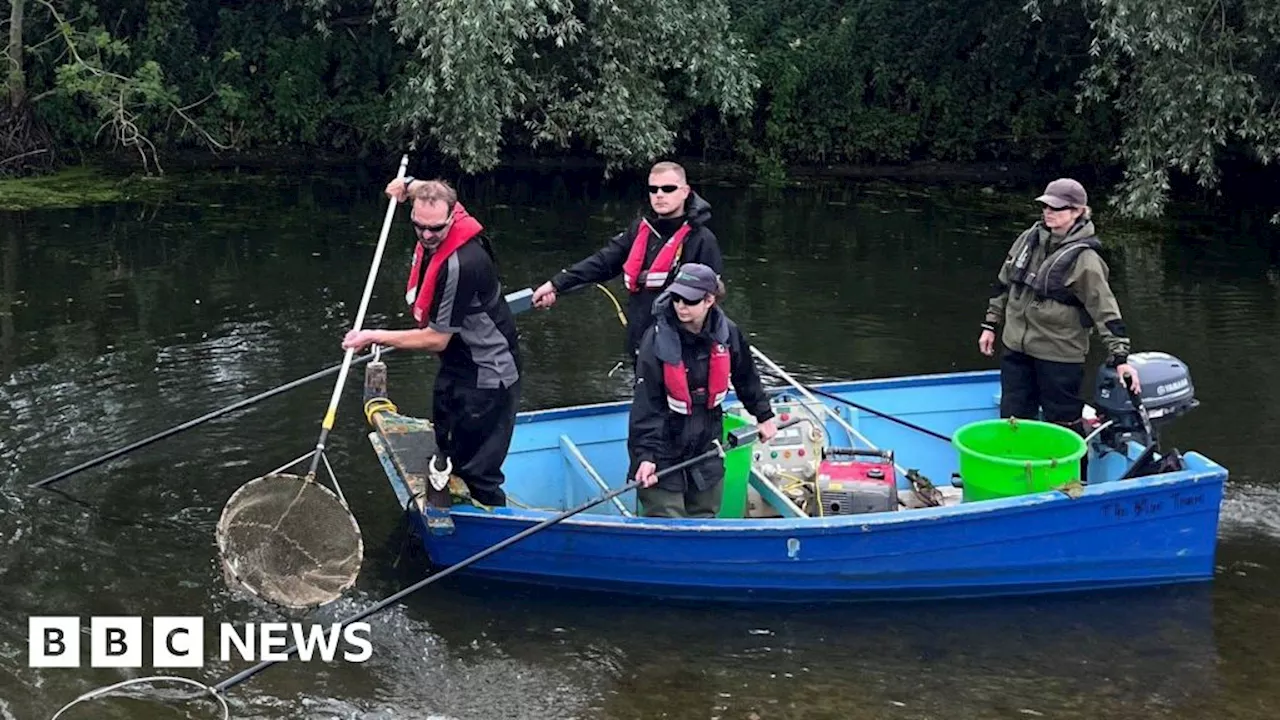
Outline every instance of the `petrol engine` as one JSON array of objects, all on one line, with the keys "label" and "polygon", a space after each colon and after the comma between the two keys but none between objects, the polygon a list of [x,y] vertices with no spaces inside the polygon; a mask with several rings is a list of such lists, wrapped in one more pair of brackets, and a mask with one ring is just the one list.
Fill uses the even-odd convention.
[{"label": "petrol engine", "polygon": [[[898,510],[899,503],[895,468],[892,451],[831,447],[824,425],[822,411],[810,403],[792,400],[784,396],[774,400],[774,411],[781,423],[798,420],[795,424],[780,430],[769,444],[756,444],[753,454],[753,469],[785,495],[801,510],[812,517]],[[748,516],[767,517],[778,515],[753,488],[748,491]]]},{"label": "petrol engine", "polygon": [[1099,369],[1095,383],[1096,423],[1097,442],[1105,448],[1122,451],[1129,442],[1134,442],[1151,451],[1158,448],[1158,430],[1199,405],[1187,366],[1180,359],[1163,352],[1132,353],[1127,360],[1138,374],[1141,387],[1140,397],[1136,397],[1121,381],[1114,368],[1104,367]]}]

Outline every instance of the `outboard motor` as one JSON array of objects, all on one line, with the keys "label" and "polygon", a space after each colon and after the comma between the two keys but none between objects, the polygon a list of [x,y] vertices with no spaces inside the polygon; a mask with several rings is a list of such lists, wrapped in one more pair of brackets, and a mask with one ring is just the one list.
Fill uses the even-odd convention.
[{"label": "outboard motor", "polygon": [[1129,355],[1128,362],[1137,372],[1141,385],[1141,397],[1137,398],[1122,382],[1114,368],[1103,367],[1098,370],[1095,386],[1095,399],[1099,422],[1109,425],[1099,433],[1100,443],[1122,452],[1130,440],[1148,449],[1129,475],[1141,474],[1139,466],[1150,459],[1158,444],[1157,428],[1168,423],[1199,405],[1187,366],[1182,361],[1164,352],[1142,352]]}]

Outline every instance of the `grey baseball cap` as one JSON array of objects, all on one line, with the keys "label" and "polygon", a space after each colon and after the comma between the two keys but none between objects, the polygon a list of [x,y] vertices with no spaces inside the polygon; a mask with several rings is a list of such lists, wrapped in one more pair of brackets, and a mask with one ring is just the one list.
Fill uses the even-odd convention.
[{"label": "grey baseball cap", "polygon": [[715,272],[709,267],[703,264],[695,263],[686,263],[677,270],[675,280],[669,287],[669,291],[685,299],[693,302],[700,301],[709,294],[715,294],[717,287],[717,278]]},{"label": "grey baseball cap", "polygon": [[1074,179],[1066,178],[1060,178],[1049,183],[1041,196],[1037,197],[1036,201],[1058,208],[1065,207],[1079,208],[1087,206],[1088,202],[1087,194],[1083,186]]}]

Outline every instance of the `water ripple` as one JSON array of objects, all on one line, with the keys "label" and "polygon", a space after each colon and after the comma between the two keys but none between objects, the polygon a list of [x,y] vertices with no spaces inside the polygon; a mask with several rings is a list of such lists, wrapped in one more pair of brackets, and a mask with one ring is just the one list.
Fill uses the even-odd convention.
[{"label": "water ripple", "polygon": [[1221,525],[1223,533],[1227,535],[1237,535],[1258,534],[1275,539],[1280,539],[1280,488],[1273,486],[1250,485],[1232,482],[1228,486],[1222,503],[1221,516]]}]

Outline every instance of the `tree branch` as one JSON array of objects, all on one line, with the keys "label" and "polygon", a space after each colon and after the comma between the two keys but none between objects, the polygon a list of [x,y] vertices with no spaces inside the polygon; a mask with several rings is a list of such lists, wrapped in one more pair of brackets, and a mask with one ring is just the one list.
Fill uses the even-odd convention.
[{"label": "tree branch", "polygon": [[168,109],[171,116],[176,115],[207,145],[220,150],[225,150],[231,147],[218,141],[186,112],[217,96],[216,90],[203,99],[185,106],[180,106],[168,97],[169,91],[161,86],[153,87],[147,83],[154,84],[161,75],[156,64],[148,61],[139,72],[144,74],[131,77],[107,69],[101,57],[95,57],[92,62],[82,55],[78,46],[79,37],[71,24],[65,21],[50,0],[36,0],[51,13],[74,66],[81,72],[104,81],[106,85],[94,84],[78,87],[61,87],[62,91],[86,94],[98,107],[99,115],[104,121],[95,134],[96,141],[109,127],[117,143],[124,147],[134,148],[139,153],[145,171],[149,174],[152,164],[159,174],[163,174],[156,146],[139,125],[140,114],[149,107]]},{"label": "tree branch", "polygon": [[15,110],[24,107],[26,100],[26,91],[22,37],[24,24],[23,20],[25,0],[11,0],[11,6],[9,38],[6,54],[8,62],[7,75],[7,85],[10,109]]},{"label": "tree branch", "polygon": [[48,148],[39,148],[34,150],[29,151],[0,160],[0,165],[4,165],[21,159],[27,157],[48,152]]}]

